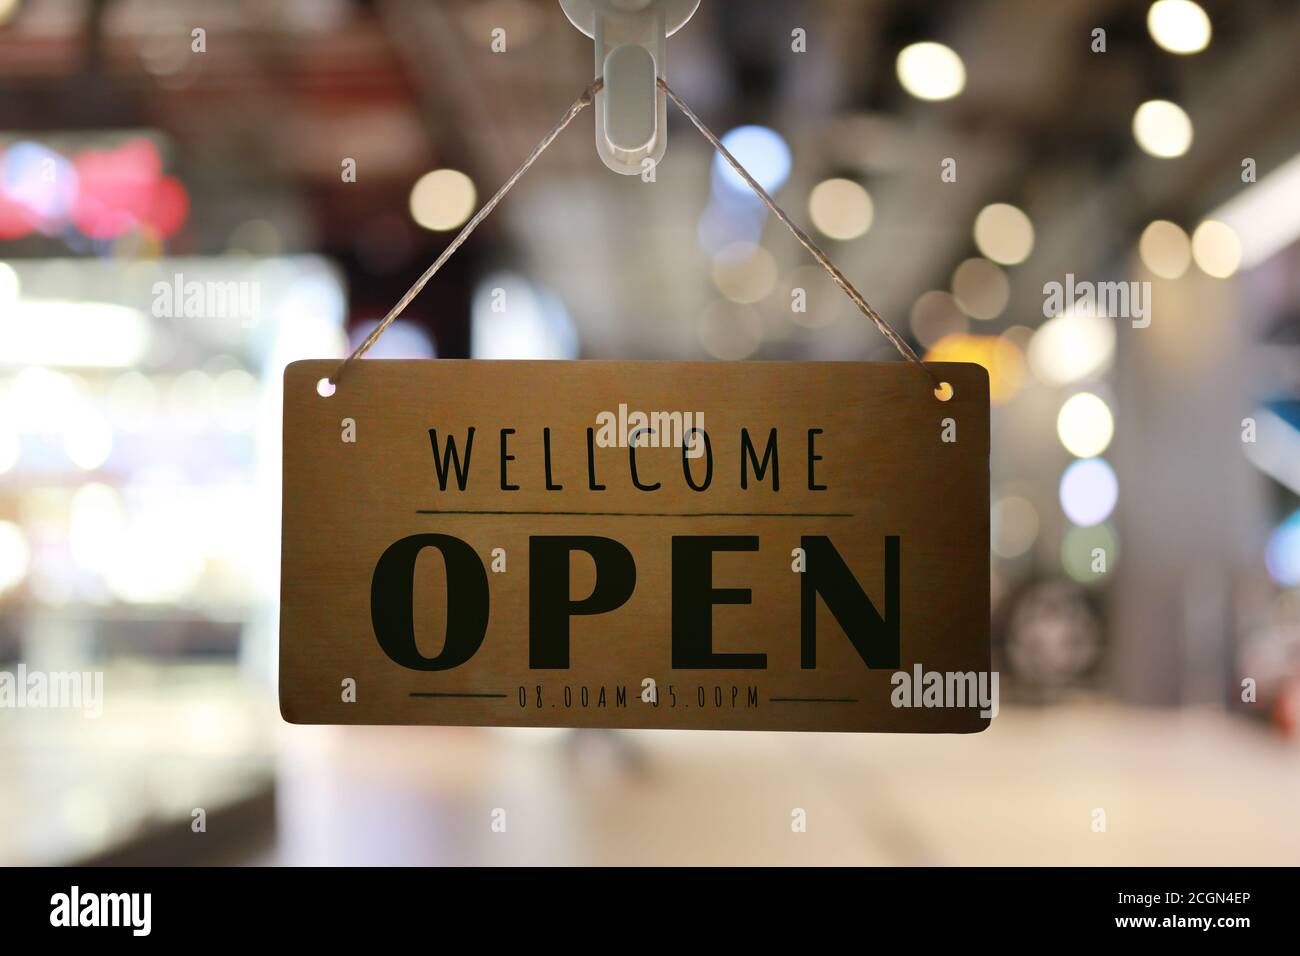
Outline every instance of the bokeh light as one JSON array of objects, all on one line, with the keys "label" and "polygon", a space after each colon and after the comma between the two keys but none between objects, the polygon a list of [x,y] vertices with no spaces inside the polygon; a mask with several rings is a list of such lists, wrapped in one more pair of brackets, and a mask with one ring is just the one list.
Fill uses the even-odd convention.
[{"label": "bokeh light", "polygon": [[974,225],[974,239],[981,253],[988,259],[1004,265],[1013,265],[1021,263],[1031,254],[1034,243],[1034,232],[1032,223],[1027,215],[1017,207],[1006,203],[994,203],[984,207],[976,217]]},{"label": "bokeh light", "polygon": [[713,261],[712,274],[715,284],[721,293],[732,302],[747,304],[757,302],[769,295],[775,286],[779,274],[774,257],[764,247],[744,242],[730,244],[718,252]]},{"label": "bokeh light", "polygon": [[1191,241],[1186,232],[1175,223],[1165,220],[1155,220],[1149,224],[1143,232],[1139,241],[1139,255],[1146,268],[1156,276],[1167,279],[1177,279],[1185,273],[1192,259]]},{"label": "bokeh light", "polygon": [[[733,128],[721,138],[723,145],[769,194],[779,189],[788,179],[792,163],[790,150],[783,138],[772,129],[754,124]],[[715,176],[730,190],[748,196],[752,195],[748,185],[721,156],[717,155],[714,160]]]},{"label": "bokeh light", "polygon": [[476,191],[472,180],[462,172],[452,169],[438,169],[423,175],[413,186],[409,201],[410,212],[415,222],[424,228],[434,231],[446,231],[457,228],[469,219],[475,209]]},{"label": "bokeh light", "polygon": [[1104,522],[1088,527],[1073,527],[1064,536],[1061,547],[1061,563],[1070,578],[1082,584],[1089,585],[1100,583],[1113,571],[1118,554],[1118,541],[1113,528]]},{"label": "bokeh light", "polygon": [[1138,144],[1146,153],[1159,158],[1175,158],[1186,153],[1193,141],[1193,127],[1189,116],[1179,105],[1166,100],[1151,100],[1140,105],[1133,116],[1133,133]]},{"label": "bokeh light", "polygon": [[847,179],[837,178],[825,180],[813,188],[809,200],[809,214],[814,226],[822,233],[830,238],[838,240],[849,240],[865,235],[873,222],[874,208],[868,191],[857,183]]},{"label": "bokeh light", "polygon": [[962,60],[954,50],[940,43],[927,41],[910,44],[900,51],[896,63],[897,75],[904,89],[912,95],[922,100],[937,101],[947,100],[960,94],[964,88],[966,80],[966,71]]},{"label": "bokeh light", "polygon": [[997,317],[1006,309],[1010,296],[1010,283],[1004,271],[988,259],[972,258],[962,262],[954,272],[951,283],[953,297],[963,311],[974,319],[989,320]]},{"label": "bokeh light", "polygon": [[1111,411],[1104,400],[1091,392],[1081,392],[1072,396],[1062,405],[1057,417],[1057,433],[1064,447],[1072,454],[1080,458],[1090,458],[1101,454],[1109,445],[1113,435],[1114,423]]},{"label": "bokeh light", "polygon": [[1204,220],[1194,231],[1191,242],[1193,256],[1199,268],[1208,275],[1218,278],[1227,278],[1235,274],[1240,265],[1242,257],[1242,247],[1236,232],[1227,224],[1214,220]]},{"label": "bokeh light", "polygon": [[742,360],[751,357],[762,344],[765,335],[762,316],[750,306],[723,301],[710,305],[700,317],[698,329],[699,340],[705,351],[714,358],[726,361]]},{"label": "bokeh light", "polygon": [[17,301],[20,294],[20,281],[16,272],[8,263],[0,262],[0,306],[8,305]]},{"label": "bokeh light", "polygon": [[64,449],[70,460],[79,468],[89,471],[97,469],[107,460],[113,445],[113,433],[109,419],[88,404],[74,416],[64,433]]},{"label": "bokeh light", "polygon": [[1114,353],[1116,335],[1113,321],[1101,316],[1075,310],[1068,311],[1047,321],[1035,332],[1030,342],[1028,353],[1029,365],[1035,376],[1045,384],[1056,386],[1068,385],[1101,372],[1109,365]]},{"label": "bokeh light", "polygon": [[1160,47],[1170,52],[1185,55],[1197,53],[1205,49],[1211,40],[1212,30],[1210,21],[1204,10],[1192,0],[1158,0],[1148,9],[1147,24],[1151,37]]},{"label": "bokeh light", "polygon": [[1062,508],[1067,517],[1073,524],[1083,527],[1090,527],[1107,519],[1115,508],[1118,497],[1118,482],[1115,472],[1104,458],[1090,458],[1074,461],[1064,472],[1059,487],[1059,497]]},{"label": "bokeh light", "polygon": [[1300,587],[1300,509],[1291,514],[1274,529],[1267,543],[1265,559],[1268,572],[1275,582],[1284,587]]},{"label": "bokeh light", "polygon": [[924,361],[943,362],[969,362],[983,366],[989,374],[989,399],[994,404],[1004,403],[1017,394],[1023,385],[1025,376],[1024,355],[1011,340],[995,335],[953,334],[944,337],[925,353]]},{"label": "bokeh light", "polygon": [[1016,495],[1008,495],[994,502],[991,509],[991,543],[993,552],[1003,559],[1013,559],[1025,554],[1033,545],[1039,533],[1040,523],[1037,510],[1029,499]]},{"label": "bokeh light", "polygon": [[910,327],[917,341],[925,348],[930,349],[946,336],[969,332],[970,318],[960,307],[951,294],[942,291],[932,290],[924,293],[915,301],[910,313]]},{"label": "bokeh light", "polygon": [[30,562],[30,549],[25,535],[19,526],[10,521],[0,520],[0,593],[11,589],[25,578]]}]

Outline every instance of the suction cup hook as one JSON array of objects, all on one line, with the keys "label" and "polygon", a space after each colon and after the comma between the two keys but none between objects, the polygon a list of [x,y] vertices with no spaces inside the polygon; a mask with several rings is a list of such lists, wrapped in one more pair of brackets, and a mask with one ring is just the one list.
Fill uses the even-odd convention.
[{"label": "suction cup hook", "polygon": [[604,86],[594,102],[597,153],[608,168],[624,175],[641,175],[647,159],[658,164],[666,151],[666,97],[656,84],[656,77],[665,76],[665,39],[684,26],[699,6],[700,0],[559,0],[565,15],[582,32],[595,40],[595,75],[604,77]]}]

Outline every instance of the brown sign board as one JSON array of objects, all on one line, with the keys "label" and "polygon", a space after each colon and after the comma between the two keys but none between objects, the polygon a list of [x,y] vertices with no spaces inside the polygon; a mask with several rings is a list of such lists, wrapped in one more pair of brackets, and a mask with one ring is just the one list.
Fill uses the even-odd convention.
[{"label": "brown sign board", "polygon": [[974,689],[989,680],[989,397],[986,371],[972,364],[930,364],[954,394],[941,402],[923,370],[905,363],[366,360],[353,363],[330,397],[316,391],[337,363],[312,360],[290,364],[284,378],[280,703],[290,722],[814,731],[973,732],[989,724]]}]

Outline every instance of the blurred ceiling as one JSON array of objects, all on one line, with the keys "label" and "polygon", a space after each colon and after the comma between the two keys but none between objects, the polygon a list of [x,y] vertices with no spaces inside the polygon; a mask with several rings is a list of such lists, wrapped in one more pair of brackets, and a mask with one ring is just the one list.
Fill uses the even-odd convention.
[{"label": "blurred ceiling", "polygon": [[[993,327],[1037,323],[1045,279],[1113,267],[1130,253],[1143,226],[1155,216],[1190,224],[1239,188],[1241,157],[1254,157],[1263,171],[1300,151],[1300,5],[1290,0],[1201,0],[1215,26],[1212,46],[1194,58],[1169,55],[1152,44],[1144,24],[1147,4],[1117,0],[752,0],[744,4],[705,0],[696,17],[669,42],[668,81],[716,132],[756,122],[777,130],[791,146],[794,170],[776,198],[804,223],[808,190],[827,175],[845,175],[866,185],[875,203],[874,225],[862,239],[828,244],[829,253],[900,330],[918,294],[947,286],[954,266],[975,252],[970,225],[982,205],[1005,200],[1027,211],[1039,231],[1032,259],[1013,270],[1011,306]],[[255,252],[317,250],[343,263],[353,289],[353,320],[381,315],[451,236],[414,227],[406,210],[411,183],[429,169],[447,165],[469,173],[482,200],[496,188],[592,77],[592,49],[552,0],[248,0],[216,4],[197,0],[0,0],[0,136],[61,131],[153,129],[168,137],[169,166],[189,185],[195,209],[173,252],[220,253],[250,220],[274,225]],[[672,116],[668,154],[653,185],[607,172],[595,155],[589,114],[566,133],[410,311],[436,331],[442,355],[464,354],[469,295],[476,277],[498,265],[544,280],[569,305],[588,356],[697,357],[696,318],[717,298],[696,229],[709,195],[710,148],[680,117]],[[825,280],[808,292],[842,321],[778,342],[779,355],[813,357],[889,357],[889,348]],[[940,40],[962,55],[969,80],[962,95],[942,103],[916,101],[901,88],[893,65],[898,48],[919,39]],[[1196,149],[1178,161],[1155,161],[1138,151],[1130,131],[1134,107],[1152,96],[1179,101],[1196,124]],[[763,237],[784,275],[808,263],[805,254],[769,220]],[[8,243],[6,255],[51,255],[52,239]],[[946,156],[958,159],[958,182],[939,184],[938,167]],[[1090,52],[1091,30],[1107,30],[1107,52]],[[791,29],[807,30],[807,53],[791,51]],[[357,160],[357,183],[341,181],[340,162]],[[206,30],[206,53],[190,52],[194,28]],[[495,27],[506,29],[507,52],[490,49]]]}]

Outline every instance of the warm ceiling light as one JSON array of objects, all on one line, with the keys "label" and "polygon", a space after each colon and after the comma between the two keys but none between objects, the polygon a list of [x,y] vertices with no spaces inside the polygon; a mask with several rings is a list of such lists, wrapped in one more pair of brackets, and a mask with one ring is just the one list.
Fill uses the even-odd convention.
[{"label": "warm ceiling light", "polygon": [[929,101],[947,100],[961,93],[965,85],[966,76],[964,64],[957,53],[943,44],[926,41],[912,44],[902,49],[898,55],[896,65],[898,77],[904,88],[915,97]]},{"label": "warm ceiling light", "polygon": [[1147,19],[1148,29],[1154,41],[1165,50],[1179,54],[1193,54],[1204,50],[1210,42],[1212,30],[1209,18],[1200,6],[1190,0],[1158,0],[1149,9]]},{"label": "warm ceiling light", "polygon": [[870,195],[861,185],[850,180],[837,178],[823,181],[812,190],[809,200],[809,213],[814,226],[827,237],[839,240],[849,240],[859,237],[868,231],[872,223],[874,210]]},{"label": "warm ceiling light", "polygon": [[1060,441],[1069,452],[1079,458],[1090,458],[1101,454],[1109,445],[1113,436],[1114,422],[1112,412],[1103,399],[1089,392],[1081,392],[1072,396],[1062,406],[1057,417],[1057,431]]},{"label": "warm ceiling light", "polygon": [[953,296],[964,312],[975,319],[988,320],[995,318],[1003,312],[1009,302],[1010,285],[1005,273],[995,264],[985,259],[971,258],[961,263],[954,272],[951,282],[951,288]]},{"label": "warm ceiling light", "polygon": [[1140,105],[1133,117],[1133,133],[1140,147],[1149,154],[1161,158],[1172,158],[1180,156],[1187,152],[1193,139],[1193,127],[1190,119],[1185,111],[1175,103],[1163,100],[1151,100]]},{"label": "warm ceiling light", "polygon": [[476,194],[473,182],[465,174],[453,169],[439,169],[426,174],[419,179],[411,190],[409,205],[412,217],[421,226],[432,231],[446,231],[459,227],[469,218],[474,209]]},{"label": "warm ceiling light", "polygon": [[1192,252],[1198,266],[1207,274],[1219,278],[1227,278],[1233,275],[1240,265],[1242,256],[1241,244],[1234,230],[1226,224],[1213,220],[1205,220],[1195,230],[1192,237]]},{"label": "warm ceiling light", "polygon": [[1005,265],[1014,265],[1024,261],[1032,251],[1034,240],[1033,226],[1027,215],[1017,207],[1004,203],[994,203],[983,208],[976,218],[974,226],[974,236],[977,247],[987,259]]},{"label": "warm ceiling light", "polygon": [[1139,255],[1146,268],[1156,276],[1167,279],[1177,279],[1185,273],[1191,261],[1191,242],[1185,231],[1175,223],[1165,220],[1155,220],[1148,225],[1142,234],[1139,243]]}]

